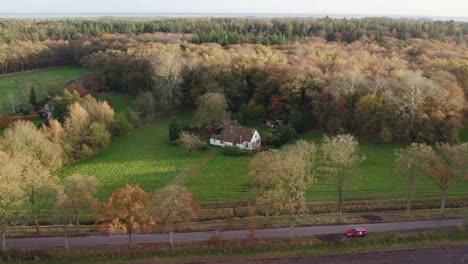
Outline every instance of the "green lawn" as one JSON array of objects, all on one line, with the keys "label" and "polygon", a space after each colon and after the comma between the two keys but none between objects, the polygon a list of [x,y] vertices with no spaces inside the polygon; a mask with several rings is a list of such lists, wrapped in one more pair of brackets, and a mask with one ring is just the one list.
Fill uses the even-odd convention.
[{"label": "green lawn", "polygon": [[128,109],[133,106],[133,97],[129,95],[111,91],[111,92],[104,93],[96,96],[97,99],[103,100],[107,101],[112,108],[117,112],[122,112]]},{"label": "green lawn", "polygon": [[66,67],[59,67],[43,69],[27,73],[21,73],[10,75],[0,77],[0,105],[4,108],[11,107],[10,99],[7,95],[12,92],[15,105],[20,105],[28,102],[29,98],[29,90],[31,86],[34,86],[39,101],[46,96],[46,88],[48,84],[58,84],[63,85],[68,81],[86,74],[88,70],[81,68],[68,66]]},{"label": "green lawn", "polygon": [[189,189],[197,198],[201,203],[210,202],[220,202],[243,201],[252,200],[255,196],[254,190],[250,185],[251,181],[248,175],[248,163],[251,157],[231,157],[223,155],[220,148],[217,155],[194,174],[190,178],[185,181],[183,185]]},{"label": "green lawn", "polygon": [[[139,184],[140,187],[147,192],[154,192],[155,189],[163,187],[173,180],[179,174],[190,167],[209,152],[203,151],[189,154],[182,149],[170,143],[168,137],[168,125],[171,118],[168,117],[138,129],[129,135],[118,139],[111,143],[107,149],[87,160],[75,164],[65,168],[59,173],[61,177],[65,177],[74,173],[78,172],[84,175],[95,175],[102,185],[97,196],[101,200],[107,197],[115,190],[119,188],[124,187],[126,183],[131,184]],[[190,122],[191,115],[185,114],[179,117],[180,121]]]},{"label": "green lawn", "polygon": [[[195,194],[198,199],[202,202],[235,201],[255,200],[255,191],[251,185],[251,179],[248,175],[248,164],[251,157],[225,157],[219,150],[217,156],[186,181],[184,185]],[[345,199],[365,199],[369,200],[390,199],[401,199],[405,197],[406,180],[394,174],[394,151],[405,146],[403,145],[386,145],[361,142],[360,147],[361,152],[366,158],[355,172],[355,177],[346,188]],[[336,196],[333,184],[319,176],[308,192],[307,196],[309,201],[335,200]],[[415,196],[421,198],[430,197],[438,197],[440,192],[427,177],[419,176]],[[449,195],[458,196],[467,195],[468,181],[455,183],[449,190]],[[317,131],[302,134],[301,138],[318,143],[322,140],[322,134]]]}]

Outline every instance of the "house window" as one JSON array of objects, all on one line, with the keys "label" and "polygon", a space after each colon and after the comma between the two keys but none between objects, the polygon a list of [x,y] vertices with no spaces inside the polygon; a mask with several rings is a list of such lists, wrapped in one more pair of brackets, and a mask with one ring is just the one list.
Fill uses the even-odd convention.
[{"label": "house window", "polygon": [[221,144],[224,144],[224,141],[220,141]]},{"label": "house window", "polygon": [[248,143],[244,143],[244,147],[247,148],[249,148],[249,144]]}]

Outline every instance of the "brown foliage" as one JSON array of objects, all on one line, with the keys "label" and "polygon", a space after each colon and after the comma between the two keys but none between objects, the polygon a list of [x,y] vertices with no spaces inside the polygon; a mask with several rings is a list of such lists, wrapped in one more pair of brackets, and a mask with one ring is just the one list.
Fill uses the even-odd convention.
[{"label": "brown foliage", "polygon": [[98,222],[107,225],[107,230],[111,233],[117,234],[122,233],[129,235],[129,244],[131,244],[131,236],[133,233],[145,228],[154,222],[148,213],[148,207],[150,203],[150,200],[147,194],[137,186],[131,186],[127,184],[125,188],[116,190],[112,194],[102,205],[97,218]]}]

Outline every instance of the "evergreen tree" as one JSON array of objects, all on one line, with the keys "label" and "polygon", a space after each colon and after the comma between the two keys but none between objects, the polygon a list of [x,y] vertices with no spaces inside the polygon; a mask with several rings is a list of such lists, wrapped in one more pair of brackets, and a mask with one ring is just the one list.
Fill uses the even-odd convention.
[{"label": "evergreen tree", "polygon": [[34,87],[35,86],[31,87],[30,91],[30,95],[29,100],[30,104],[34,106],[35,107],[37,107],[37,99]]}]

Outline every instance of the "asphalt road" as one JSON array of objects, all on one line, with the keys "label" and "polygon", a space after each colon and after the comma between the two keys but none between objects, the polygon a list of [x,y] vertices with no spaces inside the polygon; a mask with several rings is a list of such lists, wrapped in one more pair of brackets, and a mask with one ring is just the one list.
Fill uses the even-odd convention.
[{"label": "asphalt road", "polygon": [[[182,262],[179,263],[189,264],[193,263],[200,264],[210,263],[227,264],[286,264],[309,264],[313,263],[322,264],[369,264],[373,263],[384,264],[392,264],[396,263],[401,264],[468,264],[468,246],[458,246],[456,247],[425,249],[404,250],[383,252],[359,254],[338,256],[313,257],[281,258],[259,259],[240,259],[235,257],[231,258],[217,259],[210,259]],[[127,263],[149,264],[152,263],[158,263],[150,260],[144,261],[131,261]]]},{"label": "asphalt road", "polygon": [[[464,219],[448,219],[446,220],[416,221],[410,222],[380,223],[358,225],[366,228],[370,234],[377,232],[386,232],[412,230],[418,230],[444,228],[453,227],[463,223]],[[68,239],[69,246],[90,246],[113,245],[123,245],[128,243],[128,237],[125,235],[117,235],[103,236],[93,236],[73,237]],[[12,248],[56,247],[62,247],[64,244],[64,237],[39,237],[37,238],[11,238],[6,241],[7,247]],[[356,225],[332,225],[330,226],[321,226],[299,227],[295,229],[296,236],[306,236],[321,235],[343,233],[350,228],[356,227]],[[206,241],[216,232],[212,231],[210,232],[198,232],[174,233],[174,242],[183,242]],[[169,242],[169,234],[136,234],[132,236],[133,244],[148,244]],[[273,229],[260,229],[256,230],[256,238],[270,238],[289,237],[289,228],[277,228]],[[248,230],[232,230],[221,232],[224,239],[247,238]]]}]

